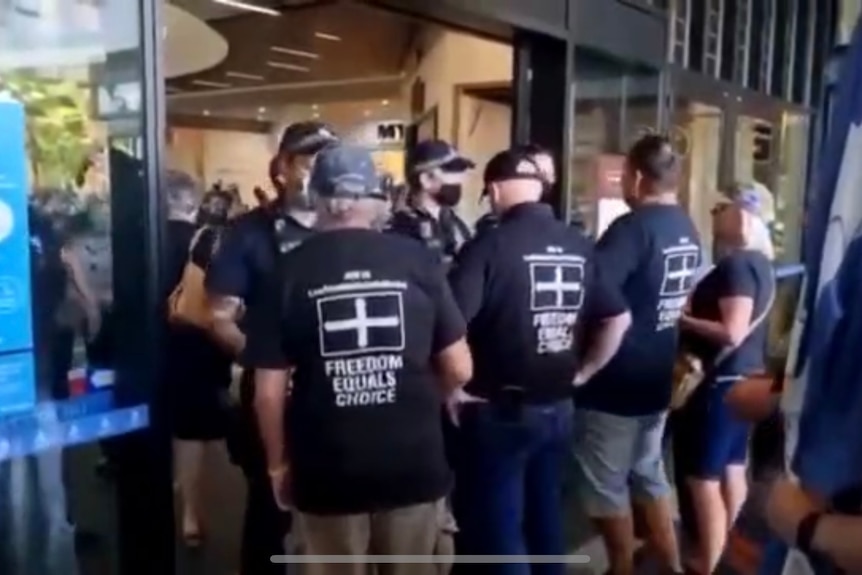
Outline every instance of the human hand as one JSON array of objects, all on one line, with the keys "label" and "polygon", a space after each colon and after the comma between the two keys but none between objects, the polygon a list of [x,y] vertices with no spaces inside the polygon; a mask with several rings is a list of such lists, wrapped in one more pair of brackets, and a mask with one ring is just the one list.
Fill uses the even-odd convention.
[{"label": "human hand", "polygon": [[471,395],[460,388],[448,396],[446,403],[446,408],[451,421],[456,427],[460,425],[460,419],[461,411],[465,405],[473,403],[483,403],[487,400]]},{"label": "human hand", "polygon": [[770,527],[782,540],[791,545],[795,542],[800,522],[808,515],[820,509],[815,499],[804,491],[800,485],[785,477],[778,480],[771,486],[766,505],[766,516]]},{"label": "human hand", "polygon": [[292,500],[290,495],[291,491],[291,481],[290,470],[287,465],[283,465],[275,469],[270,470],[269,473],[274,500],[278,508],[283,511],[287,511],[291,509]]}]

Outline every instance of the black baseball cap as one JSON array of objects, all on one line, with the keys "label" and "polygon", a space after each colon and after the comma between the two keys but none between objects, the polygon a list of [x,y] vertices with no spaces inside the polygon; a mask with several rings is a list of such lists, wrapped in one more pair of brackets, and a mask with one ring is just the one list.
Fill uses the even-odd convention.
[{"label": "black baseball cap", "polygon": [[292,123],[283,131],[278,148],[280,154],[295,154],[306,155],[315,154],[328,145],[339,141],[334,131],[325,123],[314,121]]},{"label": "black baseball cap", "polygon": [[463,172],[475,168],[475,163],[461,155],[456,148],[444,140],[425,140],[417,143],[410,155],[410,163],[408,170],[412,173],[420,173],[438,169],[448,172]]},{"label": "black baseball cap", "polygon": [[522,148],[512,148],[501,152],[491,158],[485,168],[483,177],[485,185],[511,180],[524,179],[544,181],[543,175],[539,167],[533,159],[530,152]]}]

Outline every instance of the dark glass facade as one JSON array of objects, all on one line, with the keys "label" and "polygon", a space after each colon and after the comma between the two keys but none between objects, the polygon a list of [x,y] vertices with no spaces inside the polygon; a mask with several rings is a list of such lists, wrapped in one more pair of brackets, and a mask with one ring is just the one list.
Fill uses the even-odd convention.
[{"label": "dark glass facade", "polygon": [[[12,0],[0,3],[0,271],[0,501],[0,573],[12,575],[169,574],[175,570],[171,448],[159,375],[162,303],[158,288],[163,260],[164,199],[159,182],[164,169],[165,101],[161,56],[162,26],[160,3],[80,0]],[[833,12],[815,8],[815,0],[433,0],[368,0],[370,4],[511,42],[514,51],[512,141],[539,143],[556,153],[561,175],[552,199],[561,217],[579,216],[590,230],[602,227],[594,210],[598,200],[618,195],[620,156],[636,136],[649,131],[669,132],[686,156],[691,209],[700,209],[693,192],[742,176],[767,180],[778,198],[785,194],[788,222],[800,216],[804,169],[810,115],[822,92],[818,64],[829,55]],[[80,545],[90,530],[100,537],[96,548]],[[13,313],[15,332],[5,333]],[[108,471],[108,483],[93,475]],[[17,276],[6,278],[14,262]]]}]

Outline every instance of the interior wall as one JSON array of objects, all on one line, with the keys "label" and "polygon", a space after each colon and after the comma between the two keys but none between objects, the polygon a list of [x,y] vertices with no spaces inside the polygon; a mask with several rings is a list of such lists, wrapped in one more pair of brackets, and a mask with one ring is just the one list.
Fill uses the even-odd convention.
[{"label": "interior wall", "polygon": [[268,189],[268,163],[274,151],[275,145],[270,135],[244,132],[179,128],[172,128],[167,144],[166,153],[169,168],[184,171],[199,181],[201,185],[208,188],[220,180],[227,184],[238,184],[244,202],[253,205],[257,202],[253,195],[253,189],[258,186]]},{"label": "interior wall", "polygon": [[506,146],[510,140],[511,118],[512,114],[511,107],[503,104],[491,102],[462,94],[459,98],[459,122],[456,143],[462,153],[477,163],[477,169],[472,171],[464,188],[464,197],[458,208],[460,215],[469,223],[473,223],[488,210],[489,206],[480,200],[483,187],[482,168],[491,157]]},{"label": "interior wall", "polygon": [[[438,138],[457,140],[455,121],[456,85],[467,84],[509,83],[512,79],[513,51],[510,45],[489,40],[458,32],[434,29],[426,33],[417,58],[404,84],[403,101],[410,102],[412,86],[417,79],[421,79],[425,86],[425,111],[437,107]],[[508,139],[502,145],[508,145]]]}]

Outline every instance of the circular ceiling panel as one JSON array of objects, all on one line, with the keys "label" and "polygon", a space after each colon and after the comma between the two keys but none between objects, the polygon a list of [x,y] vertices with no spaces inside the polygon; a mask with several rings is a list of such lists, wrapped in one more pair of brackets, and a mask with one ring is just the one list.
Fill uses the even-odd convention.
[{"label": "circular ceiling panel", "polygon": [[165,76],[170,79],[206,70],[219,64],[227,57],[229,48],[228,41],[204,21],[173,5],[165,3],[164,8],[164,17],[165,23],[164,34]]}]

